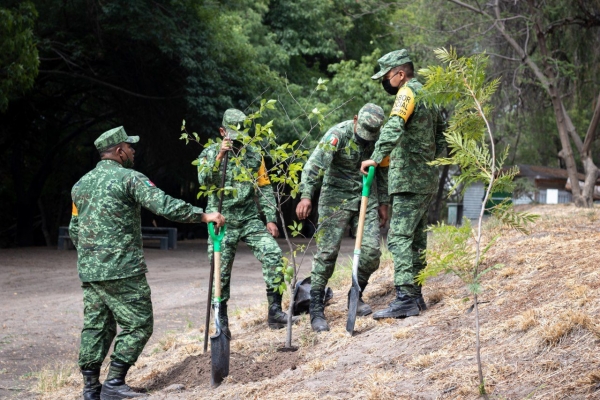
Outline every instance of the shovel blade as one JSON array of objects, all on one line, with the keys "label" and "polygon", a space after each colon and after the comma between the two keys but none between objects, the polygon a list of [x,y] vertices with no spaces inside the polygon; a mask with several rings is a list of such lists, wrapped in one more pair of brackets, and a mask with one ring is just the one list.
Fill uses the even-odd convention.
[{"label": "shovel blade", "polygon": [[224,378],[228,376],[229,372],[230,350],[230,339],[222,332],[219,329],[216,334],[210,337],[211,345],[211,386],[214,388],[218,387],[222,382]]},{"label": "shovel blade", "polygon": [[353,277],[352,288],[351,286],[348,307],[348,315],[346,327],[346,331],[352,336],[354,332],[354,325],[355,327],[357,309],[360,293],[360,288],[357,281]]}]

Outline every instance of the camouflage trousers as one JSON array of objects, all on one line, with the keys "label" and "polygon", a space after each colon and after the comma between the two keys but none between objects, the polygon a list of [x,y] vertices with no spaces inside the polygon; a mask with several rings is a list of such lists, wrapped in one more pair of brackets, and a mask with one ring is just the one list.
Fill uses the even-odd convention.
[{"label": "camouflage trousers", "polygon": [[421,270],[425,268],[426,263],[422,258],[422,253],[427,247],[427,235],[426,231],[428,220],[428,208],[434,194],[399,193],[391,196],[392,202],[392,214],[388,236],[388,248],[392,255],[394,264],[394,284],[401,287],[405,293],[413,297],[421,294],[421,287],[415,283],[415,278]]},{"label": "camouflage trousers", "polygon": [[[351,211],[340,209],[339,206],[319,205],[319,219],[322,230],[318,233],[317,252],[314,256],[311,275],[311,288],[321,290],[325,288],[334,271],[335,266],[344,232],[349,225],[354,233],[357,228],[359,211]],[[379,220],[377,208],[370,208],[366,214],[358,271],[358,283],[367,283],[372,273],[378,269],[380,261],[380,237]]]},{"label": "camouflage trousers", "polygon": [[[136,276],[114,280],[91,282],[83,283],[84,325],[81,334],[81,342],[78,362],[81,369],[96,369],[100,367],[109,350],[112,341],[116,337],[111,360],[131,364],[135,363],[153,331],[153,312],[151,300],[151,291],[144,274]],[[117,335],[117,324],[122,328],[121,332]]]},{"label": "camouflage trousers", "polygon": [[[273,282],[278,275],[283,280],[283,273],[275,270],[281,266],[282,258],[282,252],[277,242],[267,231],[264,223],[260,219],[256,218],[249,221],[245,221],[240,224],[234,224],[228,223],[226,227],[226,232],[221,244],[221,297],[222,301],[227,301],[230,297],[230,283],[232,268],[238,244],[240,240],[246,243],[253,253],[256,258],[261,262],[263,276],[267,289],[273,288],[279,285]],[[212,262],[213,252],[213,246],[212,241],[209,236],[209,241],[208,252],[210,261]]]}]

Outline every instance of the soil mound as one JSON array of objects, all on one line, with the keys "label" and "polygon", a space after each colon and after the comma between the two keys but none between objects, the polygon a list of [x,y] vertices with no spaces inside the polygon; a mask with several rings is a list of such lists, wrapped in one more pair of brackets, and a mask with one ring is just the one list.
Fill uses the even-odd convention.
[{"label": "soil mound", "polygon": [[[275,352],[267,361],[256,361],[254,356],[237,353],[230,353],[230,373],[227,379],[229,383],[243,383],[256,382],[275,377],[287,369],[295,370],[299,362],[297,352]],[[180,364],[172,368],[165,374],[158,376],[146,389],[150,391],[161,390],[174,384],[181,384],[188,388],[199,386],[210,386],[211,368],[211,357],[210,353],[186,357]]]}]

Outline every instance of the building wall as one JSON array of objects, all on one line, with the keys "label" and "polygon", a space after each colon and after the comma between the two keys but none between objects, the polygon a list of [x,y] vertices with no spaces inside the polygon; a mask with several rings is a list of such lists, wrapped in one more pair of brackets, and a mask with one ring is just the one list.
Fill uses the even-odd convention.
[{"label": "building wall", "polygon": [[465,191],[463,198],[463,216],[470,219],[477,219],[480,213],[483,199],[485,192],[484,187],[482,183],[477,182],[470,185]]}]

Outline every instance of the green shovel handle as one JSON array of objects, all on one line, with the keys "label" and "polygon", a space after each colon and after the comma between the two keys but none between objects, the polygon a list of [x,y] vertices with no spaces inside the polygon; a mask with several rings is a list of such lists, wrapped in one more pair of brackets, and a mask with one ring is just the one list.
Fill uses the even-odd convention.
[{"label": "green shovel handle", "polygon": [[375,167],[371,166],[370,165],[368,175],[363,175],[363,181],[362,196],[364,197],[368,197],[370,193],[370,189],[375,173]]},{"label": "green shovel handle", "polygon": [[214,226],[214,222],[209,222],[208,227],[209,232],[210,236],[213,241],[214,251],[217,252],[221,252],[221,242],[225,234],[226,230],[226,229],[225,225],[221,227],[220,231],[219,229],[219,235],[215,234]]}]

